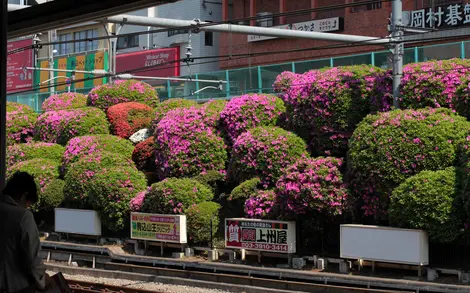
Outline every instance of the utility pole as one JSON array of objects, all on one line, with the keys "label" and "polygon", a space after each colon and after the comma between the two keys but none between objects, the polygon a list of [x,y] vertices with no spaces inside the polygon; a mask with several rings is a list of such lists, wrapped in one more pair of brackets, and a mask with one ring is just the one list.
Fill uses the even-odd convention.
[{"label": "utility pole", "polygon": [[393,83],[393,107],[398,110],[399,107],[400,89],[402,74],[403,76],[403,64],[404,48],[403,37],[402,6],[402,0],[393,0],[392,3],[391,28],[392,45],[393,59],[393,71],[392,75]]},{"label": "utility pole", "polygon": [[[49,45],[48,48],[48,57],[49,69],[51,69],[49,73],[49,78],[52,84],[49,85],[49,89],[50,95],[51,97],[54,93],[54,89],[55,87],[52,82],[54,79],[54,70],[53,72],[54,66],[54,60],[53,45]],[[48,42],[51,43],[53,42],[53,31],[48,31]]]}]

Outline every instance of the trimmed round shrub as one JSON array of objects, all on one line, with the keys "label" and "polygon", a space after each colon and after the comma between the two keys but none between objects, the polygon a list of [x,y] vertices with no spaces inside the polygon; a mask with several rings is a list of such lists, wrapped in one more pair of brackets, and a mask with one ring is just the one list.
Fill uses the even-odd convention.
[{"label": "trimmed round shrub", "polygon": [[193,179],[197,180],[199,182],[204,184],[209,187],[212,191],[215,194],[217,190],[217,186],[218,182],[224,182],[226,176],[225,172],[218,171],[212,170],[208,170],[210,171],[200,173],[199,175],[193,177]]},{"label": "trimmed round shrub", "polygon": [[6,137],[7,145],[12,145],[16,143],[21,143],[30,142],[33,140],[34,132],[34,126],[36,122],[38,116],[31,107],[22,104],[11,102],[7,102],[7,106],[6,127]]},{"label": "trimmed round shrub", "polygon": [[87,184],[97,173],[108,170],[114,167],[135,168],[132,161],[122,155],[110,152],[102,151],[104,152],[98,152],[84,156],[79,158],[79,160],[69,166],[64,176],[65,184],[64,190],[65,196],[69,204],[77,205],[82,208],[90,208],[92,205],[89,198],[89,194],[87,192]]},{"label": "trimmed round shrub", "polygon": [[135,80],[117,80],[112,84],[100,85],[94,88],[89,92],[88,96],[87,105],[94,106],[106,111],[110,107],[117,104],[127,102],[140,102],[148,105],[154,108],[159,102],[159,100],[156,92],[153,87],[148,84],[147,83]]},{"label": "trimmed round shrub", "polygon": [[439,109],[399,110],[368,116],[359,124],[351,139],[348,155],[349,172],[352,179],[351,189],[362,201],[362,208],[366,216],[372,215],[379,216],[385,215],[392,190],[408,178],[424,170],[439,170],[454,165],[459,145],[464,141],[468,134],[470,126],[466,119],[453,113],[450,109],[441,108]]},{"label": "trimmed round shrub", "polygon": [[273,89],[275,93],[282,95],[286,94],[292,83],[296,78],[300,75],[289,71],[285,71],[278,75],[273,85]]},{"label": "trimmed round shrub", "polygon": [[64,147],[58,144],[38,142],[32,142],[30,143],[21,144],[17,144],[8,147],[7,153],[8,155],[7,160],[7,165],[10,166],[20,162],[38,158],[51,160],[60,164],[65,151]]},{"label": "trimmed round shrub", "polygon": [[371,101],[373,97],[375,80],[384,73],[381,69],[364,65],[329,68],[322,70],[313,70],[294,77],[286,94],[281,95],[287,106],[287,125],[302,137],[309,141],[312,152],[316,155],[328,155],[342,156],[346,154],[349,138],[357,125],[371,110]]},{"label": "trimmed round shrub", "polygon": [[274,184],[282,174],[282,170],[296,161],[301,157],[306,154],[306,144],[301,138],[292,133],[277,127],[257,127],[246,132],[239,136],[233,146],[229,172],[229,177],[232,181],[241,182],[254,177],[259,177],[265,186]]},{"label": "trimmed round shrub", "polygon": [[160,182],[153,184],[146,195],[141,209],[143,212],[169,214],[180,214],[185,212],[192,205],[207,201],[211,201],[214,196],[210,189],[203,184],[193,179],[183,178],[185,179],[169,178]]},{"label": "trimmed round shrub", "polygon": [[111,125],[111,130],[112,134],[113,134],[126,139],[136,132],[142,129],[147,128],[150,126],[153,116],[153,109],[147,105],[141,103],[133,102],[130,102],[114,105],[108,108],[107,112],[107,116]]},{"label": "trimmed round shrub", "polygon": [[85,188],[92,205],[93,209],[99,212],[102,223],[111,231],[119,231],[125,228],[130,212],[130,202],[140,191],[145,190],[147,183],[145,176],[134,167],[111,167],[111,168],[97,172],[90,181],[86,184]]},{"label": "trimmed round shrub", "polygon": [[460,236],[463,225],[463,216],[464,214],[457,186],[457,172],[455,168],[451,167],[444,170],[434,171],[423,171],[414,176],[407,179],[394,190],[391,197],[389,213],[393,224],[406,228],[426,230],[429,234],[431,240],[439,242],[452,242]]},{"label": "trimmed round shrub", "polygon": [[169,111],[174,110],[180,108],[188,108],[195,107],[198,105],[196,101],[178,98],[172,98],[167,100],[166,100],[161,103],[156,107],[155,114],[155,118],[152,123],[155,127],[165,116]]},{"label": "trimmed round shrub", "polygon": [[156,172],[156,167],[155,162],[156,156],[155,137],[149,137],[149,138],[137,144],[134,149],[132,156],[132,159],[135,163],[137,167],[140,171],[149,172]]},{"label": "trimmed round shrub", "polygon": [[256,195],[261,188],[261,182],[260,178],[256,177],[253,178],[245,181],[233,189],[230,195],[230,200],[234,200],[237,201],[239,200],[244,202],[249,198]]},{"label": "trimmed round shrub", "polygon": [[201,105],[201,106],[204,110],[207,116],[207,120],[206,120],[209,125],[210,126],[215,127],[219,127],[221,114],[222,112],[225,108],[228,102],[225,100],[210,100]]},{"label": "trimmed round shrub", "polygon": [[228,156],[223,139],[215,134],[213,129],[205,123],[205,111],[197,108],[191,108],[187,109],[179,109],[170,111],[158,124],[155,131],[156,145],[156,162],[157,174],[160,179],[171,177],[192,177],[198,175],[202,172],[210,170],[224,170]]},{"label": "trimmed round shrub", "polygon": [[63,189],[59,188],[64,185],[59,179],[59,163],[45,159],[39,158],[21,162],[20,162],[7,169],[7,178],[8,178],[18,171],[30,173],[34,177],[38,190],[38,195],[39,199],[37,203],[31,206],[31,210],[35,212],[52,210],[60,205],[64,198],[64,194]]},{"label": "trimmed round shrub", "polygon": [[71,110],[81,108],[85,108],[87,104],[87,96],[83,94],[79,93],[71,92],[64,92],[66,93],[56,94],[51,96],[44,101],[42,105],[42,112],[50,111],[67,110]]},{"label": "trimmed round shrub", "polygon": [[35,131],[38,139],[45,142],[54,143],[65,145],[71,138],[79,136],[97,134],[109,134],[109,124],[104,112],[96,108],[89,107],[84,109],[50,111],[40,115],[36,123]]},{"label": "trimmed round shrub", "polygon": [[232,142],[241,134],[247,130],[259,126],[274,126],[278,125],[280,117],[286,110],[284,103],[281,99],[273,95],[246,94],[242,96],[231,99],[227,104],[225,108],[220,115],[222,124],[229,138]]},{"label": "trimmed round shrub", "polygon": [[66,146],[63,161],[63,166],[64,170],[71,164],[77,161],[82,157],[102,152],[110,152],[127,158],[131,158],[134,148],[133,144],[129,141],[112,135],[94,135],[92,136],[86,136],[76,137],[70,140]]},{"label": "trimmed round shrub", "polygon": [[211,239],[211,221],[212,223],[212,237],[214,238],[217,233],[219,225],[219,211],[222,207],[220,205],[214,202],[202,202],[192,206],[187,209],[185,213],[187,217],[187,226],[189,238],[195,243],[200,243],[207,244]]},{"label": "trimmed round shrub", "polygon": [[147,190],[139,192],[135,197],[131,199],[130,204],[130,208],[131,212],[140,212],[145,199],[146,194],[147,194],[150,189],[149,187]]},{"label": "trimmed round shrub", "polygon": [[343,160],[336,158],[329,157],[312,159],[308,158],[303,158],[285,170],[283,175],[276,184],[277,192],[283,207],[283,211],[293,215],[298,214],[311,214],[321,213],[331,215],[338,215],[343,213],[343,204],[347,195],[347,190],[344,184],[340,170]]},{"label": "trimmed round shrub", "polygon": [[251,196],[246,200],[244,210],[247,217],[252,218],[264,219],[273,217],[274,212],[277,201],[278,196],[274,190],[259,190],[255,195]]},{"label": "trimmed round shrub", "polygon": [[470,61],[465,59],[457,59],[445,60],[415,63],[406,65],[403,69],[403,73],[401,91],[400,106],[406,108],[411,108],[415,109],[419,108],[432,107],[437,108],[441,107],[454,108],[454,103],[459,103],[460,99],[456,93],[458,87],[460,86],[470,73]]}]

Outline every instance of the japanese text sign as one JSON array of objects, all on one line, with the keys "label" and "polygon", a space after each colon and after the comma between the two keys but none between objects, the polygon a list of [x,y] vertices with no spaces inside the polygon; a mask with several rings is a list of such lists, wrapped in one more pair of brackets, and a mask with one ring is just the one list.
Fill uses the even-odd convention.
[{"label": "japanese text sign", "polygon": [[[291,30],[305,31],[312,32],[325,32],[340,31],[340,17],[335,17],[333,18],[321,19],[317,20],[313,20],[305,22],[292,24],[288,24],[279,26],[271,27],[273,28]],[[261,36],[253,35],[248,35],[248,42],[252,42],[263,41],[272,39],[276,39],[276,37]]]},{"label": "japanese text sign", "polygon": [[280,253],[296,253],[296,228],[294,222],[273,221],[265,220],[244,219],[225,219],[225,240],[227,248],[231,248],[253,250]]},{"label": "japanese text sign", "polygon": [[25,39],[17,41],[7,43],[7,48],[8,52],[13,52],[7,56],[7,93],[11,93],[26,90],[31,90],[33,83],[33,75],[31,70],[26,70],[25,67],[33,67],[33,51],[31,47],[33,43],[32,39]]},{"label": "japanese text sign", "polygon": [[131,238],[134,239],[175,243],[187,243],[186,220],[186,215],[163,215],[139,213],[131,213]]},{"label": "japanese text sign", "polygon": [[129,71],[138,76],[161,77],[168,77],[179,76],[180,70],[180,62],[178,62],[180,55],[179,47],[170,48],[140,51],[126,54],[121,54],[116,56],[116,69],[117,73],[124,73]]},{"label": "japanese text sign", "polygon": [[405,26],[417,28],[438,28],[444,26],[457,26],[470,24],[470,3],[466,3],[462,4],[453,4],[431,8],[417,10],[405,12],[404,13],[403,21]]}]

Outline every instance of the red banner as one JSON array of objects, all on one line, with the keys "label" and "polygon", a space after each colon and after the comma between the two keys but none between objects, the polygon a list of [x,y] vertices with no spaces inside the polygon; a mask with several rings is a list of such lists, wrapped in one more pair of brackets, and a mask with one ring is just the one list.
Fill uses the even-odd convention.
[{"label": "red banner", "polygon": [[[23,40],[16,41],[7,43],[7,51],[12,53],[7,54],[7,93],[12,93],[20,91],[28,90],[32,90],[33,80],[33,72],[30,70],[26,70],[22,68],[27,67],[33,67],[33,50],[30,46],[34,45],[32,39],[26,39]],[[27,47],[27,49],[23,50],[19,50],[19,52],[14,52],[12,51]]]},{"label": "red banner", "polygon": [[[180,68],[179,56],[180,52],[179,47],[173,48],[148,50],[125,54],[117,55],[116,60],[116,69],[117,73],[130,73],[138,76],[161,77],[166,77],[179,76]],[[130,71],[132,72],[125,72]]]}]

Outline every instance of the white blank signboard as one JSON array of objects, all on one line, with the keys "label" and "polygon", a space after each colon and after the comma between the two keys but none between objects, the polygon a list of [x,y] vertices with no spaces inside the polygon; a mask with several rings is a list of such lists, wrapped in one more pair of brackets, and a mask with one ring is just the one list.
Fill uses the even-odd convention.
[{"label": "white blank signboard", "polygon": [[101,224],[100,219],[96,211],[90,210],[71,209],[55,208],[55,232],[77,234],[84,235],[101,236]]},{"label": "white blank signboard", "polygon": [[357,259],[382,262],[395,263],[414,265],[427,265],[429,261],[428,258],[428,236],[426,232],[421,230],[397,229],[399,228],[359,225],[341,225],[340,231],[341,237],[341,258],[352,259]]}]

